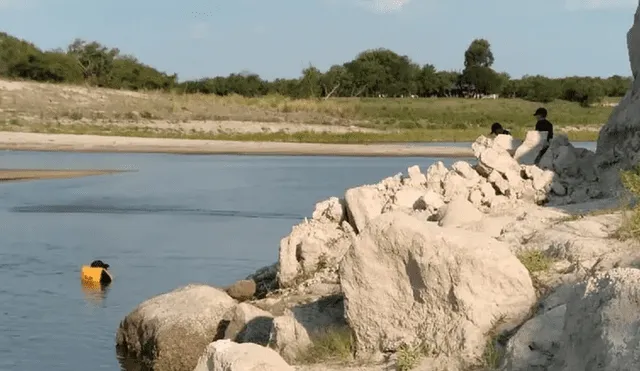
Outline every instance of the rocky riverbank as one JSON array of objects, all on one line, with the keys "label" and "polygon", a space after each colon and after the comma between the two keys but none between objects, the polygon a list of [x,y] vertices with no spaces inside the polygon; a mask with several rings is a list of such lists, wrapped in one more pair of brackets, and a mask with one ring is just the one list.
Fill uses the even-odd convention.
[{"label": "rocky riverbank", "polygon": [[[449,170],[440,161],[422,172],[418,165],[375,184],[349,189],[342,198],[334,197],[318,203],[311,218],[293,227],[291,234],[282,239],[278,261],[224,290],[204,285],[190,285],[145,301],[123,320],[117,333],[118,353],[159,371],[166,370],[265,370],[404,370],[535,369],[564,370],[587,369],[590,362],[626,363],[609,340],[627,335],[625,326],[632,328],[635,293],[640,274],[634,267],[640,259],[638,245],[611,238],[621,221],[622,211],[590,213],[619,206],[616,198],[606,198],[594,169],[595,153],[573,147],[562,134],[554,138],[539,167],[530,163],[544,137],[532,131],[522,145],[514,150],[508,137],[480,138],[472,145],[478,163],[455,162]],[[581,339],[580,346],[570,345],[569,339]],[[612,321],[596,321],[604,315]]]},{"label": "rocky riverbank", "polygon": [[[223,290],[205,285],[190,285],[143,302],[121,321],[116,338],[118,352],[139,366],[126,369],[182,370],[186,371],[387,370],[463,371],[476,370],[622,371],[640,369],[638,318],[640,308],[640,243],[617,238],[617,229],[628,218],[618,171],[637,165],[640,158],[640,81],[636,81],[601,131],[596,153],[573,147],[565,136],[556,134],[538,166],[530,164],[545,138],[531,131],[521,146],[513,148],[509,137],[479,138],[472,147],[477,163],[455,162],[450,169],[438,162],[423,172],[417,165],[375,184],[348,189],[342,198],[335,197],[318,203],[311,218],[293,227],[292,232],[281,241],[278,262]],[[630,62],[635,77],[640,69],[640,6],[628,36]]]}]

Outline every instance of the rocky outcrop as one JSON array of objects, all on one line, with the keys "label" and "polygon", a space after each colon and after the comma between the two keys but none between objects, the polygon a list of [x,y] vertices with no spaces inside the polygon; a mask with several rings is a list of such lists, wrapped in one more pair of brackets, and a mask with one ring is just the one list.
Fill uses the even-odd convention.
[{"label": "rocky outcrop", "polygon": [[342,202],[336,198],[330,198],[329,200],[318,203],[313,214],[313,218],[293,227],[291,234],[281,240],[279,254],[278,282],[280,287],[289,287],[298,283],[300,277],[308,277],[328,265],[335,265],[352,243],[353,230],[350,224],[344,221],[344,211]]},{"label": "rocky outcrop", "polygon": [[404,344],[413,346],[423,344],[430,349],[437,349],[440,356],[455,358],[463,364],[472,363],[482,354],[486,340],[486,335],[500,320],[509,322],[525,316],[537,298],[527,271],[511,252],[507,245],[478,233],[447,229],[399,212],[384,214],[369,224],[342,261],[340,272],[341,283],[346,300],[346,318],[355,335],[357,350],[362,354],[369,355],[376,352],[396,351]]},{"label": "rocky outcrop", "polygon": [[281,241],[278,269],[278,287],[291,288],[326,266],[337,265],[359,232],[375,219],[386,213],[397,211],[416,216],[425,220],[437,222],[442,226],[461,226],[477,223],[481,224],[485,215],[511,209],[521,204],[568,204],[585,201],[601,196],[593,163],[594,152],[573,147],[561,132],[555,136],[538,166],[521,164],[512,156],[511,151],[522,161],[536,156],[546,138],[538,132],[529,132],[526,141],[513,152],[513,141],[509,136],[500,135],[494,139],[481,136],[472,146],[478,162],[473,165],[465,161],[456,161],[449,170],[442,162],[436,162],[423,173],[418,166],[409,167],[405,176],[400,174],[384,179],[377,184],[365,185],[347,190],[343,200],[335,197],[317,204],[311,220],[306,220],[293,228],[292,233]]},{"label": "rocky outcrop", "polygon": [[265,347],[250,343],[239,344],[228,340],[219,340],[208,345],[204,353],[199,359],[196,366],[192,371],[294,371],[295,369],[284,361],[274,350]]},{"label": "rocky outcrop", "polygon": [[618,170],[627,169],[637,165],[640,160],[640,93],[640,81],[637,76],[640,69],[640,5],[634,16],[634,22],[627,34],[627,43],[630,66],[634,80],[631,87],[625,96],[613,110],[607,122],[601,129],[598,137],[596,155],[596,163],[600,177],[601,188],[610,195],[616,195],[620,190]]},{"label": "rocky outcrop", "polygon": [[133,357],[145,366],[157,371],[172,370],[192,370],[206,346],[216,337],[220,323],[225,313],[237,303],[223,291],[206,285],[189,285],[155,297],[142,303],[126,316],[120,324],[116,336],[117,352],[126,357]]},{"label": "rocky outcrop", "polygon": [[567,304],[563,332],[560,341],[562,345],[553,369],[559,371],[581,370],[590,371],[608,370],[617,371],[637,369],[640,365],[640,334],[638,330],[640,323],[637,315],[640,311],[640,269],[614,269],[605,273],[601,273],[575,286],[574,294]]},{"label": "rocky outcrop", "polygon": [[559,294],[553,298],[557,305],[542,309],[539,314],[525,323],[509,341],[501,369],[505,371],[537,370],[564,371],[582,370],[589,371],[617,371],[638,369],[640,356],[638,324],[637,314],[640,309],[640,270],[632,268],[618,268],[596,274],[576,284],[561,286]]}]

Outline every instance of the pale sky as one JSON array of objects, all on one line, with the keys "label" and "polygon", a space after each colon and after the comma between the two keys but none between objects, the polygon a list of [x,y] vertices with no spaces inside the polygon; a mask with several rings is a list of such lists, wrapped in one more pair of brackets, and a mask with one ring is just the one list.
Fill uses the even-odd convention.
[{"label": "pale sky", "polygon": [[462,69],[464,51],[473,38],[487,38],[491,43],[496,61],[494,68],[517,77],[527,74],[541,74],[554,77],[570,75],[609,76],[615,74],[630,75],[626,45],[626,33],[631,25],[638,0],[463,0],[232,0],[222,1],[186,0],[182,1],[120,0],[99,1],[73,0],[0,0],[0,30],[28,40],[45,49],[64,47],[77,37],[114,46],[161,70],[178,73],[180,80],[245,71],[255,72],[266,78],[299,76],[301,70],[311,64],[324,71],[333,64],[341,64],[366,49],[382,47],[407,55],[420,64],[431,63],[441,70]]}]

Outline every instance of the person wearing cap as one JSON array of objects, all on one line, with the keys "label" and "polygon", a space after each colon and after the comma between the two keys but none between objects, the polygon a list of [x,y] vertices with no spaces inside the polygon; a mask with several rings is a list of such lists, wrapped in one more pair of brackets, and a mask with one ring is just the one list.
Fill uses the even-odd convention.
[{"label": "person wearing cap", "polygon": [[496,122],[492,124],[491,129],[490,135],[502,135],[500,134],[507,135],[511,135],[511,134],[508,130],[504,129],[500,123]]},{"label": "person wearing cap", "polygon": [[533,116],[537,118],[537,121],[535,127],[536,131],[544,132],[548,132],[547,138],[547,142],[545,146],[541,150],[534,161],[535,164],[537,165],[542,157],[546,152],[548,150],[550,141],[553,137],[553,124],[547,120],[548,111],[543,107],[539,107],[535,112]]}]

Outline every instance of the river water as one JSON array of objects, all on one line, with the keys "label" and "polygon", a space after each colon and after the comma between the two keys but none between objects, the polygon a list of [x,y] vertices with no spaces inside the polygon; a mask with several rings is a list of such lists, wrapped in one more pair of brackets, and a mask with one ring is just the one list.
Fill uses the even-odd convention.
[{"label": "river water", "polygon": [[[0,370],[38,371],[44,368],[50,371],[119,370],[115,352],[115,333],[121,319],[138,304],[148,298],[189,283],[199,282],[223,286],[245,277],[256,269],[277,260],[279,241],[303,218],[311,214],[315,202],[334,195],[342,196],[347,188],[378,181],[417,163],[424,170],[435,161],[442,160],[447,166],[459,159],[404,158],[288,157],[52,153],[0,151],[0,168],[71,169],[118,169],[132,171],[115,174],[71,179],[46,180],[0,184]],[[80,266],[99,258],[110,264],[115,280],[105,294],[84,291],[79,280]]]}]

